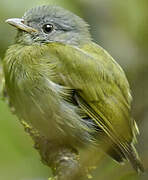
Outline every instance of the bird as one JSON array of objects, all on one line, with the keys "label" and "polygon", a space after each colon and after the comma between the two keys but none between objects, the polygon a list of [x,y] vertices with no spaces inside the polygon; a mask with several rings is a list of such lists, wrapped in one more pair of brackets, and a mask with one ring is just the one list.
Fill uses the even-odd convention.
[{"label": "bird", "polygon": [[12,18],[5,21],[17,29],[17,33],[14,44],[9,47],[3,60],[3,66],[5,81],[5,86],[9,99],[11,105],[15,108],[15,112],[19,119],[23,120],[29,124],[49,140],[61,145],[68,145],[77,149],[85,147],[101,145],[102,150],[116,161],[121,162],[128,160],[137,172],[143,172],[144,169],[135,147],[136,140],[136,136],[139,132],[136,122],[131,115],[131,105],[132,99],[130,87],[128,81],[124,72],[120,66],[107,51],[93,41],[89,31],[89,25],[81,18],[75,14],[59,6],[43,5],[27,10],[22,18]]}]

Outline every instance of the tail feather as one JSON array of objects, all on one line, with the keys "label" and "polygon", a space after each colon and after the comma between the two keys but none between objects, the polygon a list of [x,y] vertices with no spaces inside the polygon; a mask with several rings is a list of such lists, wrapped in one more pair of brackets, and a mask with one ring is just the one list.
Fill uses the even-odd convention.
[{"label": "tail feather", "polygon": [[135,170],[139,173],[144,172],[144,168],[143,164],[142,164],[137,152],[133,144],[129,145],[128,146],[128,151],[126,151],[125,155],[127,159],[128,159]]}]

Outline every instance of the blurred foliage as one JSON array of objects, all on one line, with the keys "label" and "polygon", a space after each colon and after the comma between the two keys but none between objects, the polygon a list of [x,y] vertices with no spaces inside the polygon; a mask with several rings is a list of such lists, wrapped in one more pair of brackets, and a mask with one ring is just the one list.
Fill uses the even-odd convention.
[{"label": "blurred foliage", "polygon": [[[27,9],[40,4],[49,4],[62,6],[70,10],[84,18],[90,25],[93,39],[107,50],[119,63],[125,70],[130,83],[133,94],[133,115],[139,125],[141,134],[138,138],[139,142],[138,147],[143,162],[147,171],[148,168],[148,134],[147,130],[148,126],[148,67],[148,2],[147,0],[125,0],[127,1],[119,0],[118,1],[112,0],[77,0],[73,1],[65,0],[31,0],[27,1],[23,0],[0,0],[0,59],[2,59],[5,51],[12,42],[15,36],[15,30],[3,22],[7,19],[13,17],[21,17]],[[40,162],[40,158],[37,152],[32,148],[33,144],[32,140],[25,132],[15,116],[11,114],[8,107],[4,102],[0,101],[0,124],[1,122],[0,131],[0,180],[47,180],[51,173],[49,169]],[[98,169],[93,173],[97,180],[104,180],[108,179],[113,180],[144,180],[148,179],[147,173],[138,177],[129,164],[122,166],[117,164],[106,156],[98,165]]]}]

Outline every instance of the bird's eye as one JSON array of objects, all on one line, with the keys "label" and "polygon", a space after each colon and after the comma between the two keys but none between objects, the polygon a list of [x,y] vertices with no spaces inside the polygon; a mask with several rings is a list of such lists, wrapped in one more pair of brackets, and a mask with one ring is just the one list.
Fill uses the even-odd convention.
[{"label": "bird's eye", "polygon": [[45,24],[42,28],[45,33],[47,34],[51,32],[52,32],[53,28],[53,25],[51,24]]}]

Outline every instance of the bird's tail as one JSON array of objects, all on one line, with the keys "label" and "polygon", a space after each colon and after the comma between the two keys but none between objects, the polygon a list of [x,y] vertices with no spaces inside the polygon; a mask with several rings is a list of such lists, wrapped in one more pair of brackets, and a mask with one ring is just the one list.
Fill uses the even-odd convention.
[{"label": "bird's tail", "polygon": [[134,169],[139,173],[144,172],[144,168],[143,164],[142,164],[137,152],[133,144],[128,145],[128,149],[127,147],[128,150],[125,150],[125,155],[126,157],[130,162]]}]

